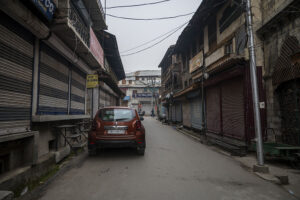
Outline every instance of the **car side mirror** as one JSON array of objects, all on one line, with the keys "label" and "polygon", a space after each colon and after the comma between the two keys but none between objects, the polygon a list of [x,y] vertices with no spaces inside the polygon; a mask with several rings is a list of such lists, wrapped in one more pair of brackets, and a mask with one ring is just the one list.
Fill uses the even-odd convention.
[{"label": "car side mirror", "polygon": [[143,121],[145,119],[142,117],[140,117],[140,120]]}]

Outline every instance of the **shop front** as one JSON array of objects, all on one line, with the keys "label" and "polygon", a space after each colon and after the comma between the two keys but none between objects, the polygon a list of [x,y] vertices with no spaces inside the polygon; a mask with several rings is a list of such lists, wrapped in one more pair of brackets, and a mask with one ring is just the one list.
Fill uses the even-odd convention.
[{"label": "shop front", "polygon": [[[249,67],[248,65],[236,65],[231,68],[222,72],[212,74],[210,79],[205,83],[206,95],[206,127],[207,135],[217,139],[218,140],[222,140],[227,143],[231,143],[245,146],[250,143],[251,140],[255,138],[255,133],[253,117],[253,113],[252,94]],[[261,76],[261,68],[258,68],[260,98],[261,106],[265,102]],[[264,133],[265,121],[265,108],[261,107],[262,128]]]}]

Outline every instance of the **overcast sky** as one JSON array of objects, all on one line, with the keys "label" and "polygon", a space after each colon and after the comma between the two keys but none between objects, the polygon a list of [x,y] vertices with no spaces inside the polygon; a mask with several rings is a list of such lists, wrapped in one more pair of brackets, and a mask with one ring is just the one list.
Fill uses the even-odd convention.
[{"label": "overcast sky", "polygon": [[[191,19],[192,15],[174,19],[155,21],[134,21],[121,19],[117,19],[107,16],[108,31],[116,36],[118,42],[119,50],[123,55],[122,51],[125,51],[155,38],[183,24]],[[108,9],[106,13],[124,17],[141,18],[152,18],[172,16],[195,12],[200,4],[201,0],[171,0],[164,3],[149,6],[128,8]],[[176,43],[178,37],[183,29],[183,28],[163,42],[150,49],[140,53],[122,58],[123,65],[126,72],[132,72],[138,70],[147,70],[145,69],[153,70],[158,69],[158,65],[160,62],[169,46]],[[139,4],[160,1],[158,0],[107,0],[107,7],[113,6]],[[144,46],[140,48],[126,53],[135,52],[148,46]],[[104,5],[104,0],[101,0],[103,7]]]}]

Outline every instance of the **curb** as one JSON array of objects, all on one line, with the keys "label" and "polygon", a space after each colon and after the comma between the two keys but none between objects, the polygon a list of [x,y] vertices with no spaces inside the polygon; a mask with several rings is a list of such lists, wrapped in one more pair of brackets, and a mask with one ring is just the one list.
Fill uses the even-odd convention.
[{"label": "curb", "polygon": [[[265,174],[263,173],[254,172],[253,169],[239,160],[235,159],[230,153],[225,152],[222,150],[218,148],[210,148],[210,149],[223,155],[226,156],[230,157],[232,160],[240,164],[241,167],[255,175],[260,178],[264,180],[274,184],[281,187],[283,189],[289,193],[290,193],[287,189],[282,186],[284,186],[278,178],[274,175],[270,173]],[[204,144],[203,140],[202,139],[191,134],[187,132],[176,127],[175,126],[175,130],[191,138],[192,139],[201,143]],[[291,195],[297,198],[300,198],[293,194],[292,194]]]},{"label": "curb", "polygon": [[17,200],[35,200],[39,198],[43,195],[47,188],[57,177],[62,175],[70,169],[74,167],[75,165],[79,165],[87,158],[87,154],[88,153],[84,152],[79,155],[75,157],[74,156],[71,160],[64,164],[62,166],[57,173],[56,173],[51,177],[44,183],[26,194],[24,196],[20,196]]},{"label": "curb", "polygon": [[191,134],[176,127],[175,126],[175,131],[176,129],[179,133],[180,132],[185,135],[193,139],[194,140],[199,141],[197,142],[203,143],[202,139]]}]

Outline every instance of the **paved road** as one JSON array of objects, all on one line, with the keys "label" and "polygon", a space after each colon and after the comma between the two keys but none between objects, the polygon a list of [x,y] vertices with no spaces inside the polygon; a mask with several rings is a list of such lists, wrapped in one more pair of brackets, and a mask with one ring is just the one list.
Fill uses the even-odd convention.
[{"label": "paved road", "polygon": [[92,200],[184,200],[274,200],[279,199],[283,200],[294,199],[285,191],[278,186],[261,179],[242,168],[239,164],[230,158],[211,150],[206,146],[199,143],[176,131],[171,127],[162,124],[153,119],[147,118],[144,122],[147,133],[147,147],[145,157],[136,156],[135,151],[129,149],[107,150],[100,153],[97,157],[87,158],[81,166],[74,168],[55,180],[49,187],[44,195],[41,199],[46,200],[64,200],[68,199],[77,200],[87,199]]}]

